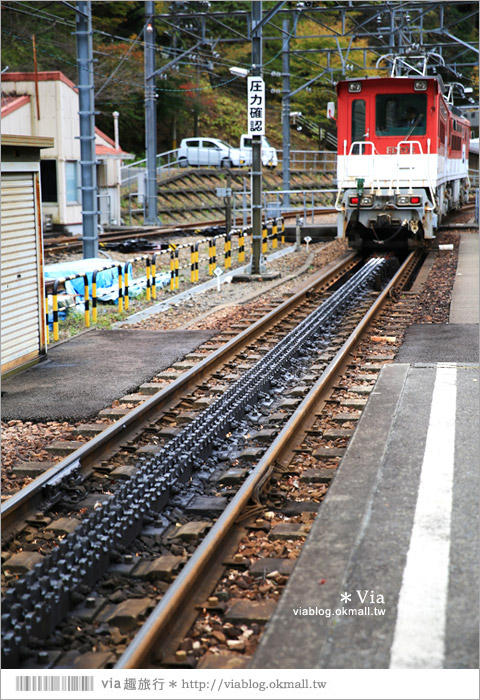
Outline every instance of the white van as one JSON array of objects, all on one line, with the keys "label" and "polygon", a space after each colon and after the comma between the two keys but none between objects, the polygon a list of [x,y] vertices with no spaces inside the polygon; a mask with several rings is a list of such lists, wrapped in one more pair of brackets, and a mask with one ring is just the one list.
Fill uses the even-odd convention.
[{"label": "white van", "polygon": [[[265,136],[262,136],[261,155],[263,166],[273,169],[278,165],[278,156],[275,148],[270,145]],[[252,139],[250,136],[243,134],[240,139],[240,150],[245,152],[247,154],[248,165],[252,165]]]},{"label": "white van", "polygon": [[188,138],[181,141],[178,156],[179,165],[182,167],[193,166],[210,166],[226,168],[240,167],[247,165],[244,153],[241,152],[241,149],[232,147],[224,141],[213,138]]}]

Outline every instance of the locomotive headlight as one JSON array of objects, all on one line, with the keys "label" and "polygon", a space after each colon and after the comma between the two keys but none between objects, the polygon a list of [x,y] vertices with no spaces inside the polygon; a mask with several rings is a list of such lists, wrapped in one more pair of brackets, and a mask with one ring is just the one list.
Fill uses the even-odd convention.
[{"label": "locomotive headlight", "polygon": [[349,83],[348,89],[350,93],[357,93],[361,92],[361,83],[357,82],[353,82]]},{"label": "locomotive headlight", "polygon": [[396,202],[397,206],[402,206],[417,205],[421,204],[422,200],[421,196],[417,195],[397,195]]},{"label": "locomotive headlight", "polygon": [[414,82],[414,90],[417,91],[423,91],[427,90],[427,81],[421,80],[419,80]]},{"label": "locomotive headlight", "polygon": [[[360,198],[360,206],[369,207],[367,206],[372,206],[373,202],[373,197],[371,196],[365,195]],[[357,196],[351,196],[349,199],[349,204],[352,206],[357,206],[359,202],[359,197]]]}]

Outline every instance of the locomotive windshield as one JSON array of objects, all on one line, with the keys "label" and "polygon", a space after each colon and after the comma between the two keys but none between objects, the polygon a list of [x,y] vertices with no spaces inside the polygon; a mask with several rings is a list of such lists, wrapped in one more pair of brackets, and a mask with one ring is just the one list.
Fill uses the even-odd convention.
[{"label": "locomotive windshield", "polygon": [[424,94],[384,94],[376,96],[376,136],[407,136],[426,135],[427,96]]}]

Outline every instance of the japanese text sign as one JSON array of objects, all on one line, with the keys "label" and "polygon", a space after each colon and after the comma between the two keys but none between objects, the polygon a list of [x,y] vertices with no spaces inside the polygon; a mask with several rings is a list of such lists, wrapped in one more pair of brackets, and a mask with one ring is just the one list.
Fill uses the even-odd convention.
[{"label": "japanese text sign", "polygon": [[265,84],[262,78],[253,76],[249,76],[247,86],[247,112],[248,136],[261,135],[265,135]]}]

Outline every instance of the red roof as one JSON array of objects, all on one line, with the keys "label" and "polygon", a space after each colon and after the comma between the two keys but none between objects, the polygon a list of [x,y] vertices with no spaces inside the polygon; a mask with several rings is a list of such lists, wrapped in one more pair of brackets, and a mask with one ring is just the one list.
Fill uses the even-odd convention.
[{"label": "red roof", "polygon": [[95,149],[97,155],[102,156],[100,155],[115,157],[123,157],[132,156],[127,152],[119,148],[115,148],[115,141],[97,127],[95,127],[95,133],[104,140],[111,145],[111,147],[100,144],[96,144]]},{"label": "red roof", "polygon": [[1,116],[2,118],[15,111],[30,101],[30,95],[9,95],[3,96],[2,94],[1,101]]},{"label": "red roof", "polygon": [[128,152],[124,151],[120,148],[119,149],[113,148],[107,146],[96,144],[95,147],[95,151],[97,156],[101,156],[120,157],[124,158],[125,157],[132,157]]}]

